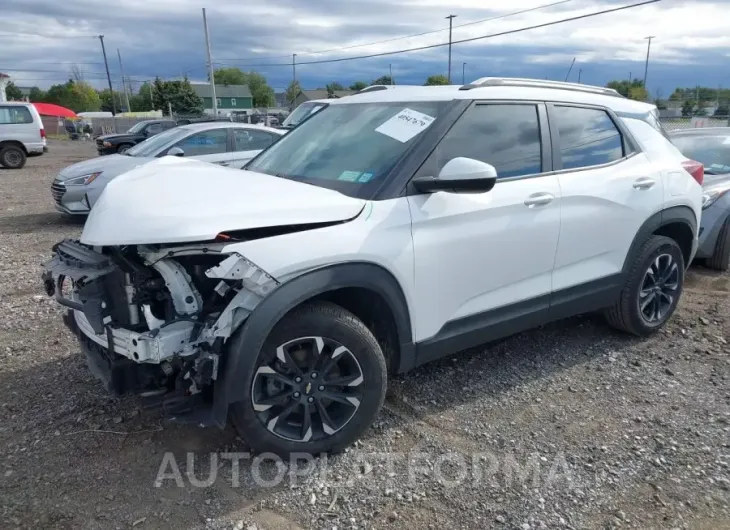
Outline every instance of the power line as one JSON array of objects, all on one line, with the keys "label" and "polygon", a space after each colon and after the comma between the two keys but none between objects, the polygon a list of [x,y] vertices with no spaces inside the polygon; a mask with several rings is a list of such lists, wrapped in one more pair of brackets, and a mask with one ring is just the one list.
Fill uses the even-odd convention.
[{"label": "power line", "polygon": [[[347,50],[381,44],[412,38],[438,33],[449,30],[451,28],[441,28],[443,29],[431,30],[420,33],[392,38],[368,43],[311,52],[300,52],[300,55],[315,55]],[[453,29],[489,22],[519,15],[571,2],[572,0],[560,0],[558,1],[506,14],[470,22],[453,26]],[[268,59],[287,58],[291,55],[283,55],[270,57]],[[215,62],[218,64],[227,64],[229,63]],[[231,61],[227,59],[221,59],[224,61]],[[240,64],[239,60],[236,64]]]},{"label": "power line", "polygon": [[[459,44],[503,36],[546,27],[579,20],[638,7],[662,1],[660,0],[646,0],[637,3],[599,11],[526,27],[475,37],[453,41],[452,44]],[[448,46],[448,43],[437,43],[439,44],[426,45],[412,48],[382,52],[365,55],[350,57],[331,59],[300,62],[296,62],[298,66],[303,65],[333,63],[355,60],[387,56]],[[284,66],[289,67],[292,63],[273,63],[269,64],[254,64],[248,66],[257,67],[273,67]]]}]

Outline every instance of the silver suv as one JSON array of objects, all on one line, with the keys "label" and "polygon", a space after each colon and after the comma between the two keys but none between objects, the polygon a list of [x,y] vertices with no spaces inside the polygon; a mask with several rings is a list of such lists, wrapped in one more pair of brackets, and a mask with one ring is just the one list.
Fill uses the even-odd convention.
[{"label": "silver suv", "polygon": [[28,156],[38,156],[47,151],[46,136],[42,121],[36,109],[31,103],[19,102],[2,102],[0,106],[0,166],[10,169],[21,169],[25,164]]}]

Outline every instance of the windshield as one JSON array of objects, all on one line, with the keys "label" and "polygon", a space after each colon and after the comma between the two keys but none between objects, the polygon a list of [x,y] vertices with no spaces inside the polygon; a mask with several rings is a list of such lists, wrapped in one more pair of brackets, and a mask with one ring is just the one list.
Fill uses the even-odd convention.
[{"label": "windshield", "polygon": [[143,121],[137,123],[133,126],[126,132],[130,133],[137,133],[141,131],[147,124],[148,123]]},{"label": "windshield", "polygon": [[695,136],[678,136],[673,138],[672,141],[684,156],[702,163],[705,167],[705,172],[709,174],[721,174],[730,173],[730,134],[723,136],[720,135],[716,136],[703,135]]},{"label": "windshield", "polygon": [[287,134],[251,162],[246,169],[299,181],[336,190],[353,197],[370,198],[409,149],[443,112],[448,102],[425,101],[412,103],[389,102],[346,104],[333,104],[320,111]]},{"label": "windshield", "polygon": [[189,129],[177,128],[169,129],[145,140],[128,150],[125,154],[136,157],[151,157],[156,156],[158,152],[169,144],[185,136],[189,133]]},{"label": "windshield", "polygon": [[327,106],[325,103],[302,103],[283,121],[282,126],[294,128],[296,126],[310,115]]}]

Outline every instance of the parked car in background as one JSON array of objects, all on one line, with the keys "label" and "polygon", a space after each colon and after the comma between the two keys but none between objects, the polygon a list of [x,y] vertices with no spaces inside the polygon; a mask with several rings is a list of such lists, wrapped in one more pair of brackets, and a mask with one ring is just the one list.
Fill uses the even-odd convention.
[{"label": "parked car in background", "polygon": [[24,102],[2,102],[0,106],[0,166],[9,169],[21,169],[25,164],[28,156],[40,156],[47,151],[47,142],[44,127],[40,116],[33,104]]},{"label": "parked car in background", "polygon": [[57,210],[67,214],[87,215],[106,185],[113,179],[134,168],[165,155],[192,158],[233,168],[240,168],[262,150],[275,142],[285,131],[260,126],[222,121],[213,121],[180,126],[158,134],[119,154],[98,157],[65,167],[50,186]]},{"label": "parked car in background", "polygon": [[368,429],[384,402],[388,377],[451,354],[577,313],[603,310],[612,327],[644,338],[660,330],[671,317],[681,297],[686,266],[695,254],[702,197],[702,165],[683,156],[656,127],[656,106],[623,98],[614,90],[577,84],[485,77],[464,86],[437,86],[375,91],[331,101],[238,171],[169,158],[151,162],[112,182],[88,218],[79,241],[67,240],[54,246],[55,258],[44,266],[44,286],[68,311],[65,319],[101,380],[114,392],[155,395],[159,405],[200,406],[195,417],[223,428],[228,418],[253,450],[281,454],[341,451]]},{"label": "parked car in background", "polygon": [[141,142],[166,130],[176,127],[178,123],[174,120],[145,120],[137,123],[124,133],[103,135],[96,138],[96,144],[99,155],[107,155],[116,153],[123,154],[128,150]]},{"label": "parked car in background", "polygon": [[685,156],[704,163],[706,177],[703,186],[703,210],[699,236],[699,245],[696,258],[703,260],[708,267],[726,272],[730,267],[730,193],[730,127],[719,127],[717,128],[698,128],[671,132],[670,136],[673,142]]},{"label": "parked car in background", "polygon": [[303,103],[296,107],[282,123],[280,127],[287,130],[292,129],[298,125],[310,116],[321,110],[327,106],[331,100],[311,100]]}]

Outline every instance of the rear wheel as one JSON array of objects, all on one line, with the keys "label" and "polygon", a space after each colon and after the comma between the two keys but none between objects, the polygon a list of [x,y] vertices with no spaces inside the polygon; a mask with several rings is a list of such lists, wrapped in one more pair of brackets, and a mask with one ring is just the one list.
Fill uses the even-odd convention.
[{"label": "rear wheel", "polygon": [[663,236],[652,236],[640,249],[631,268],[619,299],[613,307],[606,311],[606,316],[609,324],[618,329],[640,336],[648,336],[659,330],[669,319],[675,310],[682,292],[685,268],[682,251],[674,240]]},{"label": "rear wheel", "polygon": [[724,222],[720,230],[713,255],[705,261],[706,266],[713,269],[721,271],[727,271],[730,267],[730,216]]},{"label": "rear wheel", "polygon": [[27,158],[25,151],[21,147],[14,145],[10,145],[0,148],[0,165],[8,169],[21,169],[25,165]]},{"label": "rear wheel", "polygon": [[356,440],[371,424],[383,403],[387,384],[386,365],[380,345],[367,327],[353,315],[339,306],[329,303],[316,303],[304,307],[286,316],[275,326],[258,356],[250,359],[250,366],[243,384],[247,390],[244,401],[231,405],[231,418],[236,430],[253,449],[285,456],[295,452],[315,454],[342,450]]}]

